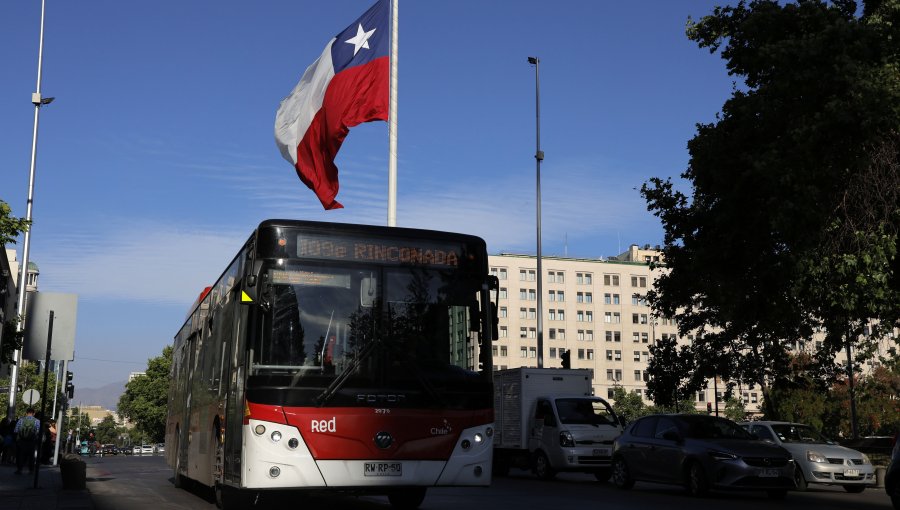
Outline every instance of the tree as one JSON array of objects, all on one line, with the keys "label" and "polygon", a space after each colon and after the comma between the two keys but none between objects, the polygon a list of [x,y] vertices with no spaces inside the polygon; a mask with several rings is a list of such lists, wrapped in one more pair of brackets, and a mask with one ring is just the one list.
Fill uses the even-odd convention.
[{"label": "tree", "polygon": [[735,397],[731,397],[726,400],[725,404],[724,413],[725,417],[733,421],[738,422],[745,420],[747,416],[743,400]]},{"label": "tree", "polygon": [[11,215],[11,207],[4,201],[0,199],[0,245],[15,244],[18,235],[27,231],[30,226],[30,221],[23,218],[17,218]]},{"label": "tree", "polygon": [[613,397],[614,403],[612,407],[618,417],[628,423],[629,423],[642,416],[649,414],[649,409],[644,403],[640,395],[634,392],[628,392],[621,386],[617,384],[613,388]]},{"label": "tree", "polygon": [[103,419],[95,428],[95,431],[98,441],[103,444],[115,443],[118,435],[118,428],[112,416],[107,414]]},{"label": "tree", "polygon": [[[728,354],[733,379],[758,383],[769,403],[768,384],[790,373],[789,347],[824,326],[830,335],[824,345],[823,367],[832,366],[835,352],[848,342],[858,345],[862,326],[872,319],[883,326],[897,325],[899,296],[897,244],[900,209],[897,202],[896,141],[900,125],[900,44],[900,4],[895,0],[869,0],[858,17],[854,1],[805,0],[795,4],[766,0],[757,0],[730,7],[716,7],[711,15],[688,23],[687,37],[713,52],[720,51],[730,74],[741,79],[714,123],[698,125],[695,137],[688,144],[691,161],[681,177],[691,184],[690,195],[676,189],[671,179],[653,178],[640,189],[651,211],[661,219],[665,234],[663,251],[667,268],[647,297],[659,315],[677,318],[680,333],[698,332],[695,349]],[[871,208],[861,207],[855,202],[877,187],[888,191],[888,199]]]},{"label": "tree", "polygon": [[172,346],[165,346],[161,356],[149,359],[146,374],[135,378],[126,385],[126,390],[120,398],[117,409],[120,415],[134,422],[136,431],[151,442],[160,442],[164,441],[167,415],[167,402],[169,386],[169,377],[173,350]]},{"label": "tree", "polygon": [[[703,385],[702,378],[696,376],[694,369],[697,365],[691,346],[678,346],[676,337],[667,337],[658,340],[649,349],[651,355],[648,365],[648,371],[650,378],[646,385],[648,398],[652,400],[657,407],[674,409],[676,411],[687,411],[681,403],[685,401],[692,401],[692,398]],[[693,408],[692,403],[688,407]]]}]

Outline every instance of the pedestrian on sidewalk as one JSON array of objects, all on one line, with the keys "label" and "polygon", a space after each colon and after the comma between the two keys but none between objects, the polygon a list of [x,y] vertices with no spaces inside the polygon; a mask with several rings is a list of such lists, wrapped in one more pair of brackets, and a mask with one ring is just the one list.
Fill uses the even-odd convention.
[{"label": "pedestrian on sidewalk", "polygon": [[14,431],[16,435],[16,465],[17,467],[16,474],[21,474],[23,466],[27,463],[28,471],[32,472],[35,458],[36,444],[41,425],[39,420],[34,416],[35,410],[29,407],[26,411],[26,415],[18,420],[15,426]]}]

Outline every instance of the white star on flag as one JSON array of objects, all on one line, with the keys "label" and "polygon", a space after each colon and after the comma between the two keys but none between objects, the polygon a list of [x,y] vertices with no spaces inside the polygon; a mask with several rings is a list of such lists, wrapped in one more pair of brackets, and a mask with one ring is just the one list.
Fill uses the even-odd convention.
[{"label": "white star on flag", "polygon": [[374,33],[377,30],[373,28],[373,29],[369,31],[364,30],[361,24],[358,24],[358,30],[356,36],[344,42],[346,43],[354,45],[354,57],[361,48],[369,49],[368,40]]}]

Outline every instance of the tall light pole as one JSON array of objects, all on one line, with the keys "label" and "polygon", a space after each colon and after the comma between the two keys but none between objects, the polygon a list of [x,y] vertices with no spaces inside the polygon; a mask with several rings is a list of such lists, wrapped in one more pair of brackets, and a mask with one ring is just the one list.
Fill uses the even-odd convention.
[{"label": "tall light pole", "polygon": [[[30,223],[32,219],[37,139],[38,135],[39,115],[41,106],[54,101],[52,97],[43,98],[41,94],[42,60],[45,10],[45,0],[42,0],[36,90],[32,95],[32,102],[34,106],[33,140],[32,145],[27,204],[25,220]],[[17,329],[20,333],[24,328],[24,316],[26,300],[27,276],[30,249],[31,227],[24,232],[23,253],[18,284],[17,315],[19,320]],[[10,376],[10,383],[7,416],[10,420],[14,418],[17,389],[18,366],[21,356],[21,350],[16,350],[13,354],[13,360]]]},{"label": "tall light pole", "polygon": [[543,277],[542,268],[541,227],[541,203],[540,170],[544,155],[540,147],[540,96],[539,73],[539,59],[535,57],[528,57],[528,63],[535,65],[536,101],[536,150],[535,154],[536,164],[536,213],[537,281],[537,368],[543,368],[543,328],[542,281]]}]

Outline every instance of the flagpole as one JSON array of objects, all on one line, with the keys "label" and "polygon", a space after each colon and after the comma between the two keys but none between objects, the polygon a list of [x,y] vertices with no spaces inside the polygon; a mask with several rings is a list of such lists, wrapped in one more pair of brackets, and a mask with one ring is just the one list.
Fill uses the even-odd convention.
[{"label": "flagpole", "polygon": [[397,178],[397,107],[398,85],[398,0],[391,0],[391,42],[390,65],[389,130],[389,154],[388,205],[387,226],[396,226]]}]

